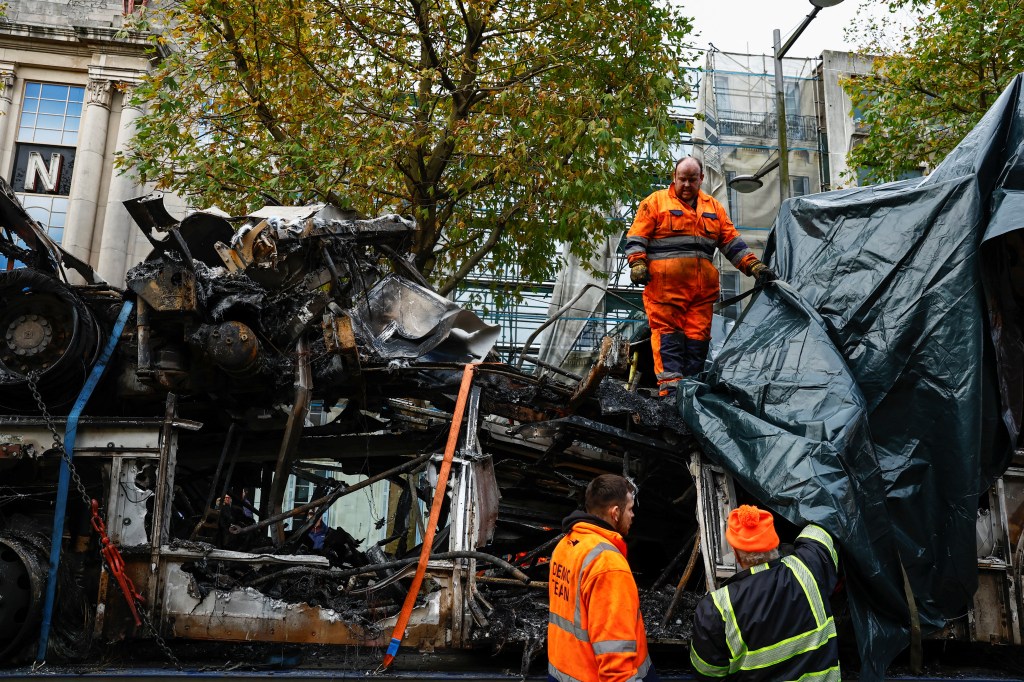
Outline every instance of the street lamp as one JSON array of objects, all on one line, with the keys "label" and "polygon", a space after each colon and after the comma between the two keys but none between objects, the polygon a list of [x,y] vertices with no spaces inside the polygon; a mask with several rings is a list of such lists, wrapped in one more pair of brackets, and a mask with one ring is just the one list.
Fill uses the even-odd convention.
[{"label": "street lamp", "polygon": [[822,9],[840,4],[843,0],[809,0],[815,7],[783,45],[780,30],[776,29],[773,33],[773,42],[776,100],[779,156],[780,190],[780,201],[787,199],[789,195],[789,186],[788,147],[785,112],[785,95],[782,71],[782,59],[802,33]]},{"label": "street lamp", "polygon": [[762,177],[780,166],[780,160],[777,158],[753,174],[738,175],[733,177],[728,184],[730,188],[742,193],[750,193],[755,191],[763,186]]}]

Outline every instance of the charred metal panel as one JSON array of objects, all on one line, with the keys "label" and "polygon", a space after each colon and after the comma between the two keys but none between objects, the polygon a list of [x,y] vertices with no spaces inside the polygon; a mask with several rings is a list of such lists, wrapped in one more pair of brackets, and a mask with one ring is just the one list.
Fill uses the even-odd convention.
[{"label": "charred metal panel", "polygon": [[570,407],[578,406],[584,399],[596,394],[603,379],[608,375],[622,377],[628,372],[630,356],[630,346],[628,341],[622,337],[610,336],[604,336],[597,361],[591,368],[587,375],[578,385],[569,403]]},{"label": "charred metal panel", "polygon": [[704,559],[705,579],[708,591],[712,591],[720,586],[720,580],[731,576],[736,573],[737,567],[733,550],[724,537],[729,513],[736,505],[736,495],[733,479],[718,467],[709,463],[700,455],[694,455],[691,464],[691,471],[694,477],[696,489],[697,519],[702,540],[701,553]]},{"label": "charred metal panel", "polygon": [[250,266],[269,269],[276,267],[277,263],[277,253],[276,244],[269,232],[269,225],[265,219],[257,225],[245,228],[233,236],[230,246],[222,242],[217,242],[214,247],[223,263],[229,272],[245,272]]},{"label": "charred metal panel", "polygon": [[476,498],[472,509],[474,518],[476,522],[476,543],[480,546],[485,546],[493,539],[498,518],[501,493],[495,476],[493,459],[489,456],[476,461],[473,465],[474,487]]},{"label": "charred metal panel", "polygon": [[146,544],[149,539],[146,527],[147,503],[154,494],[156,467],[154,463],[154,457],[140,458],[129,456],[117,456],[112,458],[110,470],[110,492],[107,499],[112,501],[108,510],[106,524],[110,539],[119,546],[133,546]]},{"label": "charred metal panel", "polygon": [[[193,639],[312,643],[367,646],[385,646],[389,640],[394,618],[384,619],[370,628],[346,621],[337,611],[274,599],[252,588],[238,589],[227,592],[215,590],[203,596],[193,577],[174,564],[168,566],[163,600],[164,614],[171,635]],[[414,610],[406,640],[409,645],[443,646],[448,643],[438,631],[444,614],[450,611],[450,604],[444,604],[446,594],[443,590],[428,595],[423,605]]]},{"label": "charred metal panel", "polygon": [[969,628],[970,641],[994,644],[1004,644],[1019,643],[1019,628],[1012,628],[1018,624],[1017,607],[1011,589],[1013,580],[1004,565],[984,566],[979,570],[978,589],[975,593],[973,607],[967,617]]},{"label": "charred metal panel", "polygon": [[132,271],[136,274],[128,279],[127,286],[138,295],[156,312],[193,312],[197,310],[197,287],[195,275],[186,268],[177,264],[169,263],[157,268],[147,268],[143,271]]},{"label": "charred metal panel", "polygon": [[[159,446],[159,436],[162,419],[135,419],[87,417],[80,420],[75,450],[76,455],[91,456],[101,453],[123,453],[128,452],[157,453]],[[40,455],[51,448],[52,436],[43,418],[0,416],[0,440],[16,442]],[[56,420],[57,430],[63,430],[63,417]]]},{"label": "charred metal panel", "polygon": [[390,274],[372,288],[350,315],[376,355],[384,359],[417,358],[434,355],[447,361],[460,362],[484,357],[498,338],[499,327],[482,322],[479,318],[426,288]]}]

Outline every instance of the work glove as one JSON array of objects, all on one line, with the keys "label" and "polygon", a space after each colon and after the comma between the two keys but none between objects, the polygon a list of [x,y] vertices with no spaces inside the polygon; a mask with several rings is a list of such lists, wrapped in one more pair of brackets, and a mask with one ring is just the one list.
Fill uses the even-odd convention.
[{"label": "work glove", "polygon": [[644,285],[650,281],[650,278],[646,261],[638,260],[631,265],[630,270],[630,279],[633,284]]},{"label": "work glove", "polygon": [[758,285],[763,286],[778,279],[777,274],[765,264],[759,261],[757,261],[751,268],[750,273],[755,279]]}]

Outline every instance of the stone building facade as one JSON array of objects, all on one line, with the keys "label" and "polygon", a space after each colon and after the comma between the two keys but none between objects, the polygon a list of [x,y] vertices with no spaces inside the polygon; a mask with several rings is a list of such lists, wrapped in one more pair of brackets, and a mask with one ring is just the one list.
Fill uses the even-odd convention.
[{"label": "stone building facade", "polygon": [[869,74],[874,61],[874,57],[844,52],[824,51],[821,56],[821,64],[819,68],[819,80],[822,94],[819,101],[819,119],[827,137],[826,152],[827,184],[834,189],[859,184],[856,174],[851,174],[847,161],[848,152],[862,141],[867,132],[865,124],[861,121],[860,112],[854,107],[849,95],[843,90],[842,83],[845,79]]},{"label": "stone building facade", "polygon": [[[699,92],[694,138],[706,165],[704,190],[716,197],[726,208],[745,240],[759,256],[762,252],[780,206],[778,170],[767,170],[779,157],[774,61],[770,55],[750,55],[711,51],[707,55]],[[869,73],[873,57],[826,50],[820,57],[804,59],[787,58],[783,60],[783,78],[790,181],[787,196],[794,197],[857,185],[860,179],[847,167],[846,156],[867,132],[842,85],[844,79]],[[715,259],[721,273],[722,298],[727,298],[753,286],[753,279],[742,277],[719,253]],[[738,175],[762,174],[762,187],[746,194],[732,188],[728,182]],[[735,319],[742,304],[736,304],[722,313]]]},{"label": "stone building facade", "polygon": [[[121,287],[126,269],[143,258],[150,249],[120,202],[147,192],[132,177],[115,172],[113,160],[133,136],[140,109],[128,105],[133,89],[151,67],[146,37],[123,30],[126,0],[9,0],[5,20],[0,25],[0,172],[8,180],[31,215],[69,252],[87,262],[108,282]],[[8,270],[16,265],[0,257],[0,266]]]}]

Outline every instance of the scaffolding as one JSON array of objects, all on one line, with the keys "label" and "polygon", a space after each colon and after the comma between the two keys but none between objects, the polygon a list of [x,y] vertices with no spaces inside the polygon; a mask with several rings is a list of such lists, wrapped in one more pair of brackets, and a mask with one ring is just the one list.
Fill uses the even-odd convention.
[{"label": "scaffolding", "polygon": [[[533,344],[530,352],[546,364],[555,365],[571,372],[586,366],[595,358],[605,334],[618,334],[631,338],[645,327],[646,321],[642,301],[642,289],[630,283],[624,250],[626,235],[637,206],[644,196],[638,196],[627,205],[619,206],[612,217],[621,227],[592,258],[588,267],[572,256],[566,247],[562,255],[563,265],[555,281],[528,283],[522,281],[513,269],[490,263],[482,265],[457,293],[454,300],[471,308],[487,322],[500,325],[502,330],[494,351],[505,361],[517,360],[525,342],[558,310],[564,307],[586,284],[595,284],[598,288],[573,303]],[[675,103],[670,113],[682,132],[681,140],[670,150],[674,159],[692,153],[691,132],[696,108],[693,101]],[[498,290],[508,291],[519,287],[521,291],[519,298],[500,302],[492,291],[496,284]],[[663,188],[667,183],[671,169],[666,169],[664,177],[651,185],[650,191]],[[700,69],[691,69],[694,90],[699,86]]]},{"label": "scaffolding", "polygon": [[[500,304],[485,288],[499,281],[507,291],[522,283],[514,272],[490,266],[483,268],[488,274],[470,279],[457,297],[488,321],[503,327],[496,350],[503,360],[513,361],[528,338],[556,311],[566,306],[583,287],[593,283],[602,289],[585,294],[540,335],[531,352],[543,362],[572,372],[594,360],[604,334],[619,333],[631,338],[646,325],[640,288],[630,284],[624,251],[625,237],[641,195],[630,204],[619,207],[614,217],[623,227],[589,263],[591,271],[566,253],[557,281],[524,284],[521,298]],[[673,151],[675,159],[693,153],[705,160],[705,190],[726,206],[734,223],[753,250],[760,256],[780,205],[778,186],[770,174],[761,189],[743,196],[726,185],[734,175],[754,173],[778,156],[774,65],[771,56],[725,53],[713,49],[706,52],[704,67],[689,70],[698,96],[695,102],[678,102],[672,114],[689,133]],[[790,151],[791,197],[823,190],[824,164],[818,59],[783,59],[787,131]],[[742,276],[718,253],[714,261],[721,274],[721,298],[732,297],[752,285],[748,278]],[[717,329],[725,331],[741,311],[738,304],[725,311]],[[651,185],[651,192],[667,185],[668,169],[664,178]]]},{"label": "scaffolding", "polygon": [[[733,221],[755,251],[761,250],[779,209],[778,175],[768,174],[761,189],[743,195],[727,186],[734,176],[754,174],[778,158],[778,124],[773,60],[772,56],[729,53],[711,50],[705,56],[705,76],[699,93],[694,137],[706,163],[705,190],[726,206]],[[782,62],[790,172],[789,195],[794,197],[819,192],[827,188],[827,173],[822,169],[826,156],[823,132],[819,59],[784,58]]]}]

